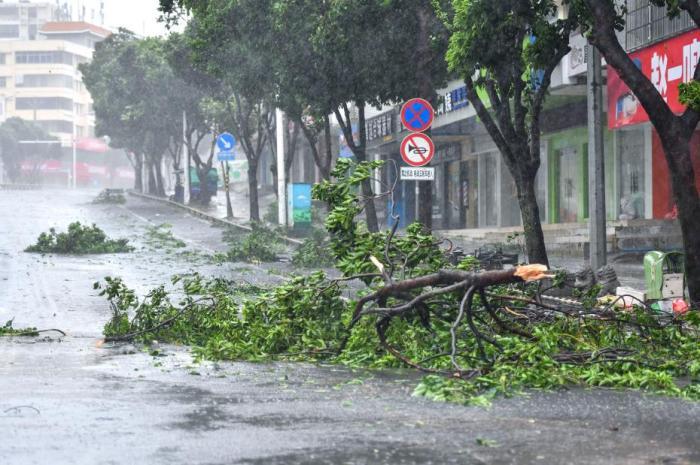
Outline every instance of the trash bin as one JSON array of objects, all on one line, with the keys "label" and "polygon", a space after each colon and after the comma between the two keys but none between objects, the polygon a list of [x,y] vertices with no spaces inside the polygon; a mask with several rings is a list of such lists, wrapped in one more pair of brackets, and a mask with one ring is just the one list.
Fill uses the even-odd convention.
[{"label": "trash bin", "polygon": [[175,188],[174,201],[178,203],[184,203],[184,195],[185,189],[184,191],[184,186],[180,185],[176,185]]},{"label": "trash bin", "polygon": [[644,268],[647,291],[647,298],[651,300],[655,300],[678,297],[683,297],[685,285],[684,272],[684,255],[679,252],[671,252],[651,251],[646,254],[644,258]]}]

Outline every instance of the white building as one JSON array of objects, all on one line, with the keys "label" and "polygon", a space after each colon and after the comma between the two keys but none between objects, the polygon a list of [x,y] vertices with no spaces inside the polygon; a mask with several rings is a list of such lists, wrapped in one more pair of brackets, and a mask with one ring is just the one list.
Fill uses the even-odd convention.
[{"label": "white building", "polygon": [[109,30],[84,22],[47,22],[39,27],[35,40],[0,40],[0,121],[13,116],[32,121],[60,139],[64,146],[71,146],[74,130],[78,139],[94,135],[95,118],[92,108],[92,100],[82,81],[78,65],[91,59],[95,44],[110,34]]}]

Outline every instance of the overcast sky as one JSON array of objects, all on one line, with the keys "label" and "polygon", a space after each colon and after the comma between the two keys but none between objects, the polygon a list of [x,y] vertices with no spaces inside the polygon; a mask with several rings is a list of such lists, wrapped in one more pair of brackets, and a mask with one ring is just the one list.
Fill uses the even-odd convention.
[{"label": "overcast sky", "polygon": [[166,33],[165,27],[157,21],[159,15],[157,10],[158,6],[158,0],[105,0],[105,17],[107,25],[111,27],[124,27],[138,34],[150,36],[153,35],[162,35]]}]

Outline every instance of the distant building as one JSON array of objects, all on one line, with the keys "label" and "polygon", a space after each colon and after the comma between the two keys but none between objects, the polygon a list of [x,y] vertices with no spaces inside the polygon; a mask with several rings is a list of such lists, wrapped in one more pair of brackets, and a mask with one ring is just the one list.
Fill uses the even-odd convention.
[{"label": "distant building", "polygon": [[0,121],[15,116],[32,121],[60,139],[64,146],[70,146],[75,131],[77,139],[94,136],[95,119],[92,107],[92,100],[82,81],[78,65],[90,60],[96,43],[110,36],[110,31],[87,22],[60,22],[50,21],[40,25],[34,40],[0,40]]}]

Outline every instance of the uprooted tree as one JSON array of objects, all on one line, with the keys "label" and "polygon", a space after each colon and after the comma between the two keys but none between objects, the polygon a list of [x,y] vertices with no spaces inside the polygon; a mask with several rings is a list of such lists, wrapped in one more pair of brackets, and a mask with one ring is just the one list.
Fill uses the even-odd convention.
[{"label": "uprooted tree", "polygon": [[[700,230],[700,197],[697,187],[697,180],[691,157],[691,140],[700,120],[700,67],[697,62],[689,64],[694,71],[692,79],[680,88],[681,102],[689,106],[682,114],[676,116],[655,86],[634,63],[620,43],[616,32],[625,28],[626,5],[613,0],[568,0],[571,14],[576,14],[581,18],[583,28],[591,44],[599,50],[609,66],[615,68],[623,82],[630,88],[645,110],[661,141],[670,173],[673,198],[676,204],[684,244],[686,276],[691,300],[695,306],[700,306],[700,242],[698,234]],[[673,18],[684,12],[688,14],[696,27],[700,27],[700,2],[696,0],[650,0],[651,5],[666,7],[669,17]]]},{"label": "uprooted tree", "polygon": [[[162,340],[190,344],[199,356],[217,359],[265,360],[275,357],[309,360],[325,359],[354,366],[384,367],[409,365],[430,374],[415,391],[432,398],[482,403],[500,393],[511,393],[528,387],[553,388],[574,384],[639,388],[694,399],[700,398],[700,346],[698,342],[700,315],[693,311],[680,315],[655,314],[643,303],[626,310],[615,308],[615,302],[596,303],[596,287],[583,293],[578,302],[552,300],[546,288],[559,285],[558,276],[545,286],[540,281],[547,278],[544,265],[528,265],[507,270],[483,271],[472,257],[454,266],[448,262],[449,244],[424,231],[419,223],[411,225],[403,235],[395,229],[373,233],[359,219],[366,202],[358,193],[359,187],[380,165],[340,160],[333,172],[334,180],[316,185],[313,195],[331,205],[326,227],[331,236],[331,249],[342,277],[330,280],[321,272],[293,278],[285,284],[267,290],[219,278],[207,279],[199,275],[177,276],[174,281],[183,285],[175,298],[162,285],[140,300],[119,278],[98,285],[113,307],[113,317],[105,327],[106,342]],[[691,381],[683,386],[677,381],[681,376]]]}]

